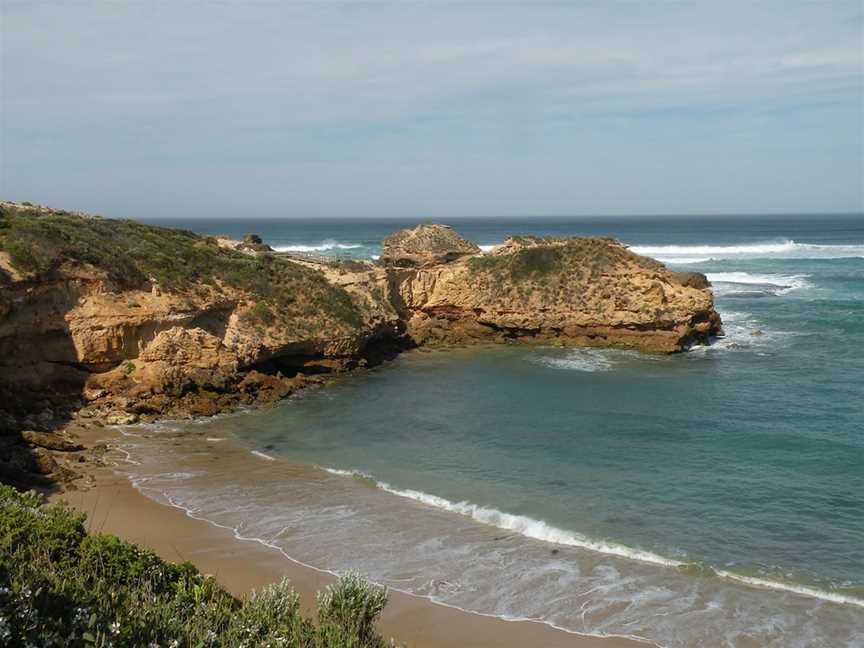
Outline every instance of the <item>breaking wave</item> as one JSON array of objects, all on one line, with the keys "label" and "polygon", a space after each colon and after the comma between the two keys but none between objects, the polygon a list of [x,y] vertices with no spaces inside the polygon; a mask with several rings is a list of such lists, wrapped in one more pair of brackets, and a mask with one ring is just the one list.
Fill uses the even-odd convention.
[{"label": "breaking wave", "polygon": [[777,296],[784,295],[794,290],[812,287],[812,285],[807,279],[809,275],[759,274],[738,271],[730,272],[707,273],[706,276],[713,286],[715,293],[723,295],[738,294],[765,294]]},{"label": "breaking wave", "polygon": [[732,259],[772,258],[783,259],[819,259],[864,258],[864,244],[846,245],[812,244],[798,243],[790,239],[771,241],[733,245],[664,245],[652,246],[636,245],[629,248],[638,254],[654,257],[664,262],[677,263],[699,263],[711,260]]},{"label": "breaking wave", "polygon": [[362,248],[363,244],[354,244],[342,243],[329,239],[317,244],[296,244],[281,246],[275,246],[275,250],[281,252],[322,252],[336,250],[348,250]]},{"label": "breaking wave", "polygon": [[754,587],[784,591],[827,601],[864,608],[864,599],[807,585],[783,582],[761,577],[745,575],[705,565],[670,558],[651,552],[603,540],[593,539],[578,533],[558,528],[543,521],[526,516],[516,515],[464,501],[456,502],[418,490],[397,488],[385,482],[377,480],[370,474],[357,470],[344,470],[320,466],[322,470],[336,476],[353,478],[394,495],[416,501],[428,506],[467,517],[477,522],[504,530],[511,531],[528,538],[559,545],[585,549],[593,552],[705,575],[713,575]]}]

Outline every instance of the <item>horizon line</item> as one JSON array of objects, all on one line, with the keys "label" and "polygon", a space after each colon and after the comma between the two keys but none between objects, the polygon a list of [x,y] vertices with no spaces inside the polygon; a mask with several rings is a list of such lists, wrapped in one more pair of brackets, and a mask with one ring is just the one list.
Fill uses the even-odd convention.
[{"label": "horizon line", "polygon": [[48,204],[0,198],[0,202],[9,202],[24,206],[29,206],[83,213],[114,220],[182,221],[229,221],[246,219],[262,221],[321,220],[377,220],[382,221],[417,220],[423,222],[471,220],[502,220],[535,219],[561,220],[568,219],[590,219],[597,220],[606,219],[697,218],[796,217],[850,217],[855,216],[864,217],[864,207],[859,211],[807,211],[803,212],[787,211],[750,212],[652,213],[606,214],[575,213],[571,214],[525,214],[434,216],[401,216],[388,215],[366,216],[323,215],[307,216],[234,216],[224,215],[190,216],[157,215],[149,216],[114,216],[98,211],[78,208],[58,207]]},{"label": "horizon line", "polygon": [[260,221],[341,220],[347,221],[376,220],[383,221],[416,220],[420,222],[471,220],[503,220],[536,219],[561,220],[570,219],[610,219],[691,218],[735,218],[758,217],[855,217],[864,217],[864,210],[858,211],[759,212],[715,213],[683,214],[641,213],[613,215],[583,214],[526,214],[486,215],[470,216],[466,215],[452,216],[391,216],[387,215],[371,216],[334,216],[328,215],[306,216],[185,216],[150,216],[147,220],[173,220],[230,221],[247,219]]}]

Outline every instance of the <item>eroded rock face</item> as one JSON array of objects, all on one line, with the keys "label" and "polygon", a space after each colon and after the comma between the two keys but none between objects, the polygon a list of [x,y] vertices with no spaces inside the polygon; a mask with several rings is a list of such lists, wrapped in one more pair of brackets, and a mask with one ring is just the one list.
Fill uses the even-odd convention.
[{"label": "eroded rock face", "polygon": [[448,226],[440,224],[424,223],[412,229],[401,230],[384,239],[381,261],[384,265],[396,267],[425,267],[447,263],[466,256],[481,253],[480,247],[461,236]]},{"label": "eroded rock face", "polygon": [[514,237],[488,254],[473,256],[448,265],[404,271],[397,285],[408,334],[419,344],[463,342],[479,339],[500,340],[514,339],[579,346],[618,346],[658,352],[676,352],[721,331],[721,321],[713,306],[713,295],[691,275],[683,277],[667,270],[660,262],[634,254],[616,240],[596,238],[546,239],[535,237]]},{"label": "eroded rock face", "polygon": [[[113,258],[130,254],[122,247],[91,263],[75,257],[75,250],[38,271],[20,270],[5,251],[0,255],[0,433],[26,428],[50,429],[80,407],[110,423],[123,423],[130,418],[213,413],[256,401],[260,390],[266,401],[289,393],[301,383],[292,377],[307,371],[307,360],[330,361],[333,371],[357,365],[369,345],[396,333],[399,318],[381,292],[383,269],[365,263],[350,273],[331,267],[301,263],[269,253],[249,250],[243,255],[214,241],[191,238],[185,250],[203,249],[206,263],[195,273],[179,269],[173,286],[163,287],[155,278],[130,286],[119,285],[110,272],[118,267]],[[27,231],[28,219],[52,219],[53,211],[0,204],[0,219],[9,214],[18,220],[5,230],[22,237],[26,244],[40,245]],[[92,232],[80,215],[61,212],[58,228],[82,226],[81,236],[97,243],[113,225],[100,219]],[[265,366],[281,386],[271,381],[255,389],[237,389],[249,370]],[[199,279],[201,272],[226,263],[236,277],[220,275]],[[33,416],[47,409],[57,415],[41,422]],[[171,236],[154,227],[151,236]]]}]

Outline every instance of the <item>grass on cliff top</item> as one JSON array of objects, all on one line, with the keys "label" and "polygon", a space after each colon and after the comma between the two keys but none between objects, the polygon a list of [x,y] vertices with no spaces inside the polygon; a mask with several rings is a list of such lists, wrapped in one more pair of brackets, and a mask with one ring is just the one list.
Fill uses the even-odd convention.
[{"label": "grass on cliff top", "polygon": [[201,284],[214,284],[217,280],[265,300],[288,317],[325,314],[352,326],[358,326],[362,318],[347,292],[330,284],[319,272],[271,255],[253,256],[220,248],[212,239],[203,238],[188,230],[170,229],[124,220],[113,220],[83,216],[69,212],[49,212],[24,206],[0,205],[0,249],[7,252],[16,271],[46,277],[63,262],[69,260],[87,263],[105,272],[119,289],[145,288],[151,280],[167,291],[180,291]]},{"label": "grass on cliff top", "polygon": [[238,600],[219,587],[213,579],[202,576],[192,565],[167,563],[153,553],[109,535],[87,535],[84,516],[59,505],[43,506],[35,494],[22,494],[0,484],[0,646],[92,648],[154,648],[256,647],[317,648],[382,648],[389,645],[375,632],[375,623],[386,603],[387,591],[351,573],[318,595],[318,624],[300,615],[298,597],[285,581],[252,594],[248,599]]},{"label": "grass on cliff top", "polygon": [[614,274],[623,267],[635,266],[654,271],[662,269],[663,265],[652,259],[635,255],[613,240],[587,237],[543,241],[534,237],[525,237],[527,244],[540,244],[521,249],[511,254],[485,255],[471,258],[468,263],[474,285],[493,299],[541,300],[545,304],[565,303],[577,308],[598,309],[611,302],[613,297],[608,288],[609,282],[603,279],[603,274]]},{"label": "grass on cliff top", "polygon": [[564,242],[525,248],[509,255],[493,255],[476,257],[469,260],[469,267],[474,274],[488,273],[499,280],[518,282],[533,280],[541,280],[551,274],[586,275],[595,278],[601,274],[610,270],[620,263],[633,263],[647,269],[663,268],[662,264],[651,259],[633,254],[613,241],[600,238],[583,237],[569,239]]}]

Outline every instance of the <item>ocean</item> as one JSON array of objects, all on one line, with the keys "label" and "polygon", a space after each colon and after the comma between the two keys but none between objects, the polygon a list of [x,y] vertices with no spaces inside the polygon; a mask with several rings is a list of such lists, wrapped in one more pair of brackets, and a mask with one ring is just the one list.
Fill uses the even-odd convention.
[{"label": "ocean", "polygon": [[[598,219],[476,219],[450,222],[461,234],[483,246],[499,245],[510,234],[614,236],[675,269],[703,271],[711,281],[727,336],[682,354],[662,356],[620,350],[547,348],[527,346],[409,352],[384,365],[267,408],[197,421],[134,426],[124,429],[121,468],[143,493],[278,549],[300,562],[328,571],[360,570],[379,582],[466,610],[508,618],[532,618],[572,632],[641,638],[665,646],[864,647],[864,215]],[[416,220],[237,221],[162,221],[158,224],[238,237],[253,231],[276,249],[375,258],[383,236]]]}]

